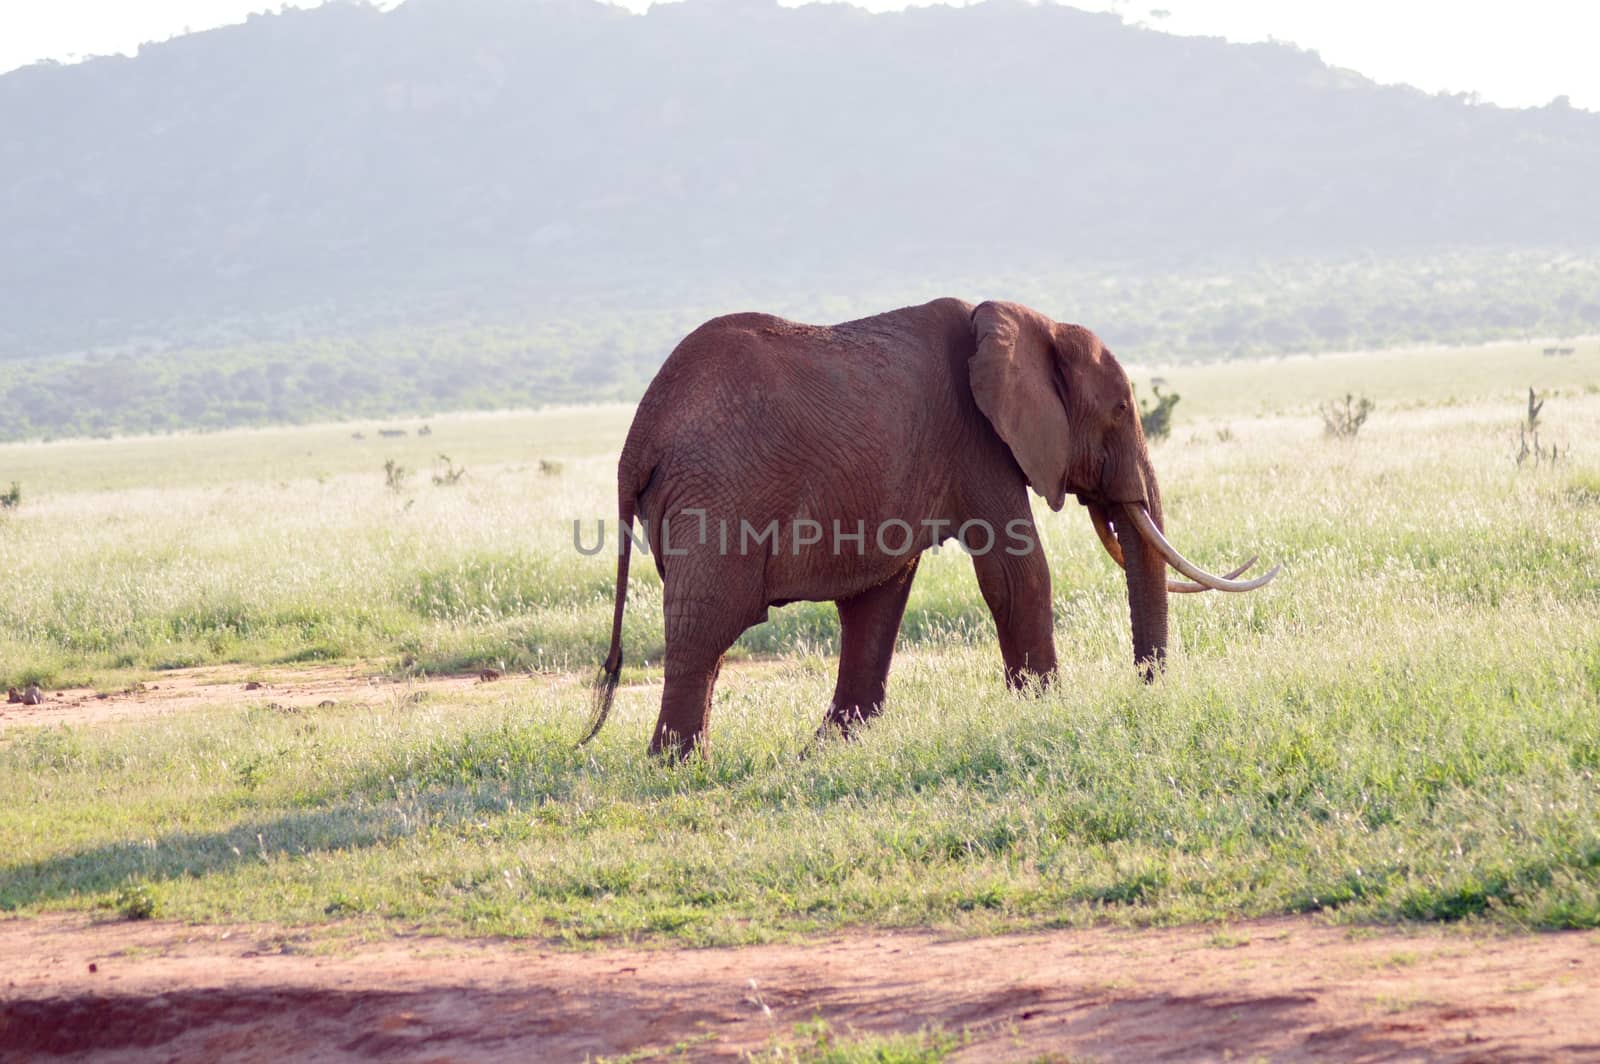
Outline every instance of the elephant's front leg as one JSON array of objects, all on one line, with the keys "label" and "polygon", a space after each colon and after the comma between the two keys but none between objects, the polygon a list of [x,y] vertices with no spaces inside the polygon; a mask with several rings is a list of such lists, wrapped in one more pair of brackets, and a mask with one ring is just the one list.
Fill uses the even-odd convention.
[{"label": "elephant's front leg", "polygon": [[915,555],[905,567],[884,583],[854,596],[836,601],[841,623],[841,648],[838,678],[824,730],[835,728],[848,737],[853,726],[869,719],[881,711],[886,693],[887,678],[898,633],[920,555]]},{"label": "elephant's front leg", "polygon": [[[1025,552],[1021,540],[999,541],[983,552],[984,542],[969,543],[981,592],[996,623],[1008,686],[1020,688],[1031,678],[1047,684],[1056,670],[1050,576],[1042,545],[1032,527]],[[1008,553],[1007,547],[1019,553]]]}]

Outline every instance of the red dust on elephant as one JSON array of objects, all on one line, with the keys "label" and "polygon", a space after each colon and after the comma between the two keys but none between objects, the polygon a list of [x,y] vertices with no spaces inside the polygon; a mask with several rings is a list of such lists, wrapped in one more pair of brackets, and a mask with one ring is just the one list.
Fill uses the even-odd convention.
[{"label": "red dust on elephant", "polygon": [[[1209,574],[1185,559],[1165,539],[1160,495],[1127,374],[1093,332],[1009,302],[968,303],[947,298],[833,326],[807,325],[753,312],[716,318],[687,335],[667,359],[638,406],[618,466],[619,558],[611,642],[589,738],[598,732],[609,710],[622,665],[621,631],[635,518],[664,584],[665,682],[651,752],[679,756],[705,746],[711,695],[724,654],[743,631],[766,620],[769,608],[797,601],[834,601],[841,621],[838,680],[824,726],[845,733],[881,710],[895,641],[922,551],[954,538],[972,555],[979,587],[995,622],[1008,684],[1047,683],[1056,668],[1050,574],[1033,522],[1029,488],[1058,511],[1069,494],[1085,506],[1104,545],[1125,571],[1134,661],[1148,679],[1160,668],[1168,646],[1168,591],[1251,590],[1268,582],[1278,570],[1249,581]],[[1195,582],[1170,580],[1168,564]]]}]

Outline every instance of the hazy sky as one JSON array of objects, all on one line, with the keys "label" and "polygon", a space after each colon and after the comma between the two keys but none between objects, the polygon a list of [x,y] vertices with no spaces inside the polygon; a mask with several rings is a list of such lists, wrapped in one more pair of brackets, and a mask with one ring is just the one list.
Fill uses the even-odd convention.
[{"label": "hazy sky", "polygon": [[[1429,91],[1476,91],[1489,101],[1515,106],[1540,105],[1563,93],[1576,105],[1600,111],[1600,0],[1528,0],[1476,4],[1456,0],[1081,0],[1072,6],[1120,12],[1125,18],[1180,33],[1220,35],[1240,42],[1276,38],[1316,50],[1330,63],[1354,69],[1383,82],[1405,81]],[[46,57],[60,58],[133,51],[140,43],[243,19],[252,10],[278,9],[282,4],[247,0],[0,0],[0,72]],[[861,5],[880,11],[904,7],[904,0],[867,0]],[[649,0],[628,0],[623,6],[643,11]]]}]

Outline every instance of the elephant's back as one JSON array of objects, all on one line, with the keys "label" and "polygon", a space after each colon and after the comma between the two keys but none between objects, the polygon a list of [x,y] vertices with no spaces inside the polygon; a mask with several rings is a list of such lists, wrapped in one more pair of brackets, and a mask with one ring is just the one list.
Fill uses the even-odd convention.
[{"label": "elephant's back", "polygon": [[710,432],[729,434],[732,422],[752,422],[752,427],[778,429],[809,400],[825,398],[806,378],[830,359],[828,353],[842,350],[835,326],[809,325],[768,314],[743,313],[713,318],[678,342],[641,399],[634,425],[661,444],[678,437],[690,443]]},{"label": "elephant's back", "polygon": [[966,363],[962,343],[970,345],[969,306],[953,299],[941,301],[835,325],[810,325],[763,313],[737,313],[710,320],[685,337],[666,360],[641,401],[623,461],[640,476],[685,474],[783,496],[783,505],[804,505],[819,485],[844,478],[864,492],[892,492],[899,482],[923,476],[917,464],[951,432],[955,412],[953,369]]},{"label": "elephant's back", "polygon": [[947,373],[951,345],[970,344],[970,304],[954,299],[942,299],[834,325],[813,325],[759,312],[741,312],[711,319],[686,336],[669,355],[641,401],[641,411],[660,405],[680,417],[707,407],[724,410],[748,404],[767,413],[774,398],[787,406],[803,406],[810,400],[835,408],[914,399],[920,383]]},{"label": "elephant's back", "polygon": [[821,347],[831,346],[835,327],[806,324],[759,312],[743,312],[710,319],[685,337],[664,362],[649,390],[674,392],[674,399],[682,400],[684,391],[712,390],[725,383],[759,383],[760,376],[779,375],[784,363],[807,357]]},{"label": "elephant's back", "polygon": [[[711,319],[686,336],[669,355],[648,386],[635,413],[618,468],[623,483],[633,480],[640,486],[659,471],[672,473],[686,466],[704,469],[710,464],[734,465],[740,451],[759,445],[766,434],[754,431],[763,411],[783,389],[772,346],[775,338],[788,335],[798,343],[807,342],[799,330],[818,328],[759,313],[739,313]],[[740,436],[748,437],[737,445],[733,441]]]}]

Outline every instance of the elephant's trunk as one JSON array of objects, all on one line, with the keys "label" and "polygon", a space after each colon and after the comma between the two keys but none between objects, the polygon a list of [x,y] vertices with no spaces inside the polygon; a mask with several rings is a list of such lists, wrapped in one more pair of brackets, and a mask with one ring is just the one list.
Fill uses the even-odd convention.
[{"label": "elephant's trunk", "polygon": [[[1168,594],[1165,559],[1157,548],[1140,535],[1130,513],[1139,503],[1124,504],[1113,519],[1116,536],[1123,556],[1128,596],[1134,660],[1148,683],[1163,666],[1168,640]],[[1161,522],[1159,496],[1152,490],[1150,500],[1152,516],[1157,523]]]}]

